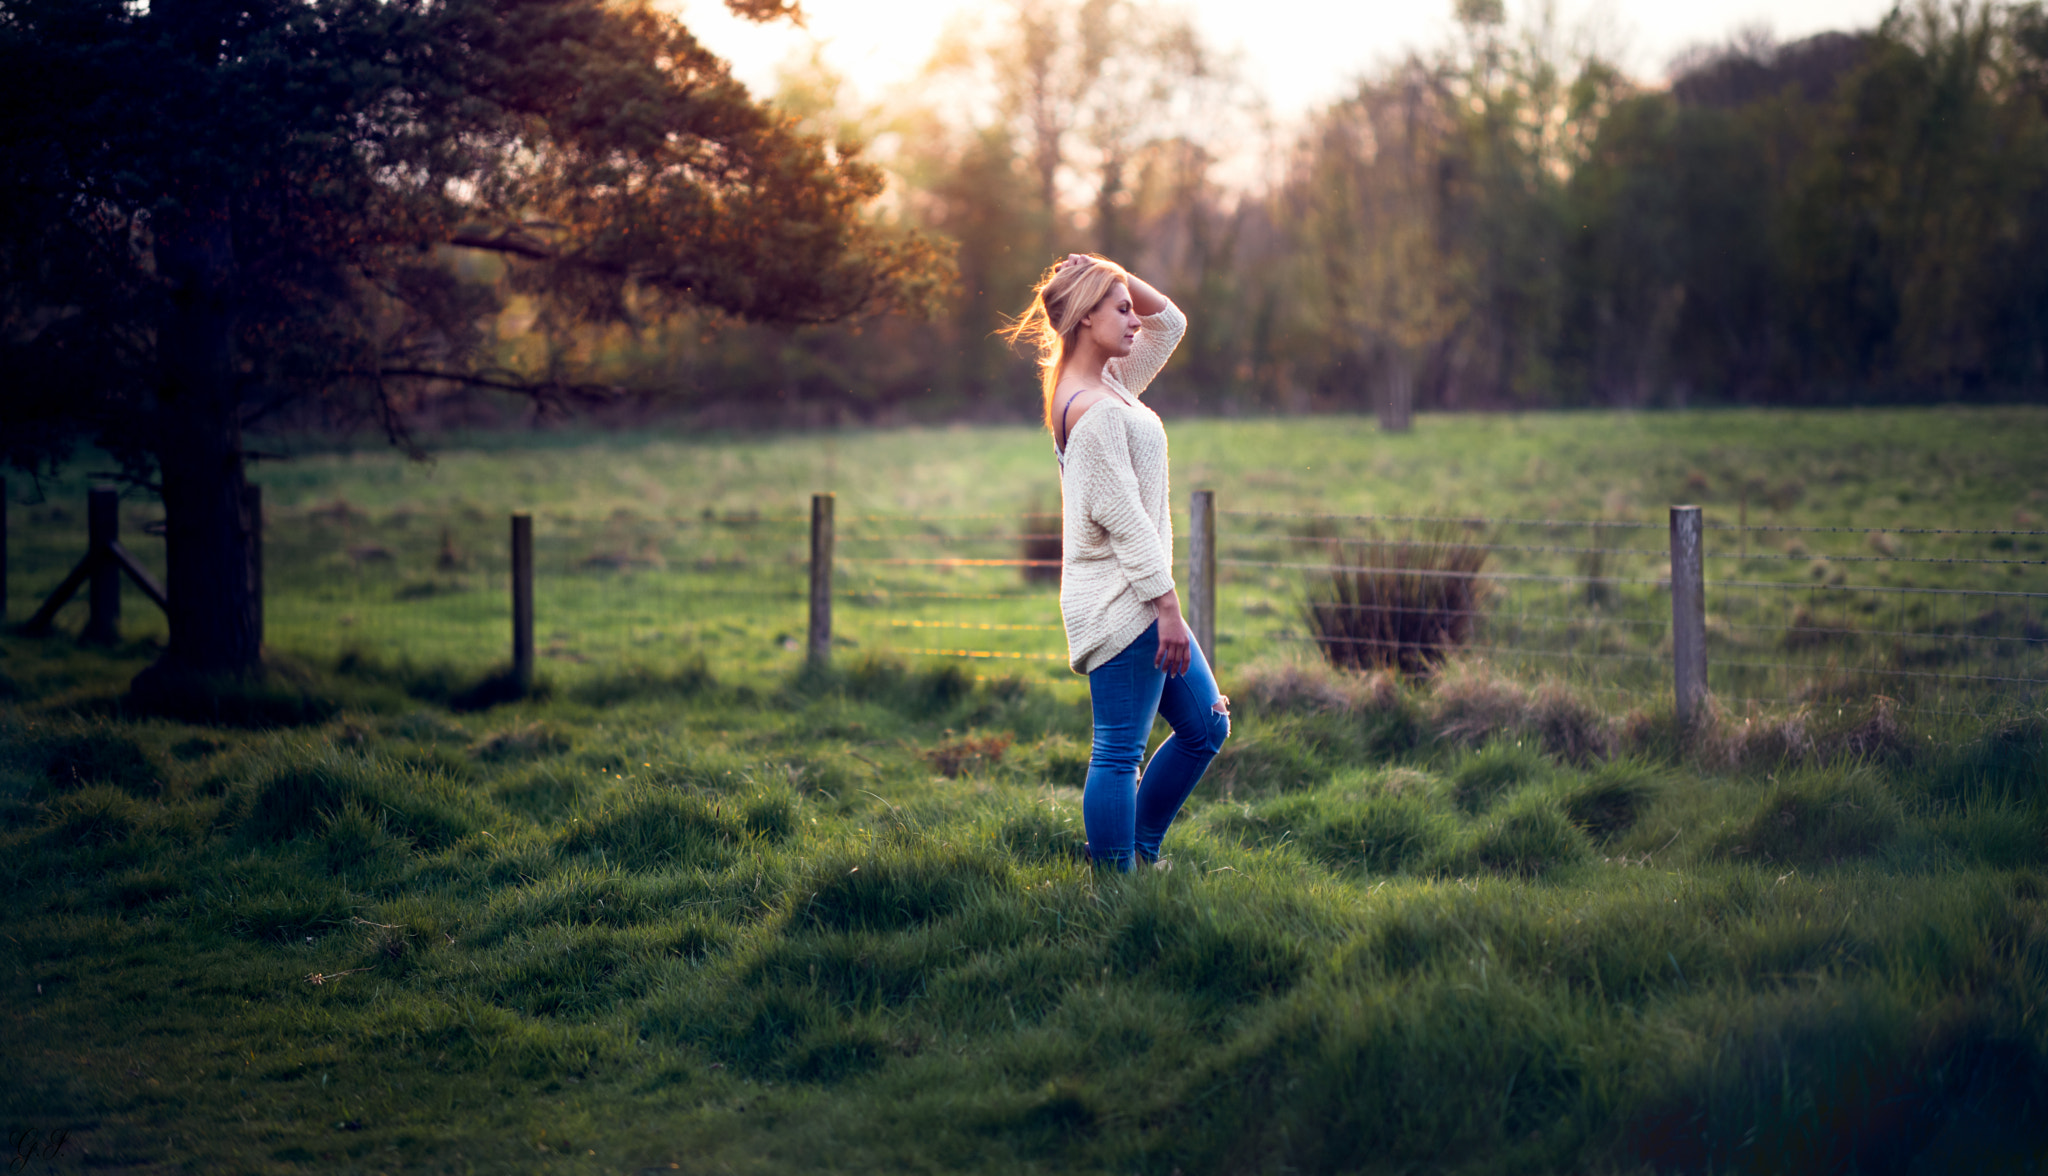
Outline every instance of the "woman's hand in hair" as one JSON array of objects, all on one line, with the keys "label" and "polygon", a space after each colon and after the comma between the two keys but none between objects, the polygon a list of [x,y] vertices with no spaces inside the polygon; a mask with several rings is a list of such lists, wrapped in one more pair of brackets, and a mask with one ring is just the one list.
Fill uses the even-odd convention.
[{"label": "woman's hand in hair", "polygon": [[1186,673],[1191,663],[1191,634],[1181,613],[1176,592],[1172,590],[1150,602],[1155,607],[1158,617],[1158,650],[1155,656],[1155,667],[1163,670],[1170,676],[1178,676]]},{"label": "woman's hand in hair", "polygon": [[[1151,316],[1159,313],[1167,307],[1169,301],[1150,284],[1127,272],[1128,279],[1127,288],[1132,297],[1133,307],[1140,316]],[[1053,267],[1055,274],[1063,272],[1071,266],[1088,264],[1095,259],[1076,253],[1071,253]]]}]

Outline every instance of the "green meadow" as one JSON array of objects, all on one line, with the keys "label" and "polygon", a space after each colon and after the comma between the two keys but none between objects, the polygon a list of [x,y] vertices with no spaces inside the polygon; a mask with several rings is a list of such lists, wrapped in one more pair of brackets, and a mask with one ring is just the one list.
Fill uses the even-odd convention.
[{"label": "green meadow", "polygon": [[[201,723],[137,710],[124,684],[157,653],[163,622],[129,593],[120,646],[81,648],[74,604],[51,637],[0,634],[0,1007],[7,1021],[0,1117],[24,1169],[245,1172],[1889,1172],[2040,1171],[2048,1134],[2048,716],[2026,680],[2044,678],[2041,600],[1884,594],[1872,609],[1849,586],[2040,593],[2048,411],[2011,410],[1426,417],[1402,438],[1349,418],[1172,423],[1177,491],[1216,489],[1226,555],[1217,655],[1236,726],[1152,872],[1100,875],[1084,862],[1079,802],[1089,736],[1084,685],[1056,659],[925,656],[925,647],[1058,656],[1052,588],[974,559],[1014,558],[1057,485],[1042,433],[993,427],[757,437],[567,434],[448,438],[427,465],[381,451],[316,449],[263,469],[270,680]],[[1613,577],[1610,591],[1564,580],[1503,581],[1474,653],[1422,682],[1328,671],[1302,640],[1303,565],[1412,524],[1327,517],[1363,514],[1468,518],[1495,571]],[[1712,531],[1708,578],[1781,585],[1709,594],[1710,656],[1727,664],[1708,720],[1681,730],[1657,663],[1670,596],[1657,582],[1668,505],[1701,503],[1711,523],[1835,529]],[[12,478],[9,621],[21,621],[82,550],[88,460],[34,487]],[[472,687],[506,660],[505,516],[536,516],[542,695],[486,708]],[[838,639],[830,668],[802,665],[808,495],[836,494]],[[133,495],[122,520],[130,548],[161,567],[155,504]]]},{"label": "green meadow", "polygon": [[[2010,600],[1898,594],[1888,588],[2041,589],[2043,536],[1923,534],[1927,528],[2038,532],[2048,517],[2048,482],[2037,456],[2048,437],[2048,412],[2011,409],[1423,417],[1413,434],[1389,438],[1364,418],[1190,421],[1174,426],[1176,531],[1186,558],[1188,490],[1213,489],[1221,516],[1217,663],[1226,667],[1303,654],[1302,565],[1367,556],[1357,542],[1430,533],[1432,524],[1357,522],[1356,514],[1457,517],[1459,537],[1491,545],[1489,574],[1611,577],[1610,587],[1502,579],[1478,642],[1517,675],[1565,677],[1608,692],[1612,708],[1655,704],[1668,656],[1667,507],[1692,502],[1707,512],[1709,580],[1785,587],[1709,589],[1714,685],[1727,699],[1803,703],[1876,692],[1938,710],[1982,710],[1949,675],[2048,678],[2029,628],[2041,618]],[[938,649],[984,652],[974,670],[1023,675],[1070,693],[1054,585],[974,561],[1025,556],[1019,536],[1056,530],[1057,479],[1044,432],[1020,427],[959,427],[760,437],[540,433],[448,438],[426,464],[381,448],[326,452],[309,443],[264,442],[303,455],[255,468],[266,497],[267,634],[273,650],[321,662],[344,652],[372,661],[479,673],[509,658],[508,515],[535,515],[537,634],[543,677],[564,687],[621,670],[671,675],[701,655],[728,673],[784,675],[796,668],[805,624],[810,495],[829,491],[836,498],[835,639],[850,656]],[[82,553],[88,460],[65,476],[15,488],[12,614],[22,618]],[[160,569],[162,542],[139,532],[162,516],[146,495],[130,494],[122,521],[129,548]],[[131,592],[124,632],[161,639],[163,620]],[[1921,678],[1847,676],[1867,667],[1919,670]],[[1574,520],[1598,526],[1532,526],[1530,520]],[[1813,628],[1806,640],[1783,640],[1791,625]],[[1738,524],[1826,529],[1737,531]]]}]

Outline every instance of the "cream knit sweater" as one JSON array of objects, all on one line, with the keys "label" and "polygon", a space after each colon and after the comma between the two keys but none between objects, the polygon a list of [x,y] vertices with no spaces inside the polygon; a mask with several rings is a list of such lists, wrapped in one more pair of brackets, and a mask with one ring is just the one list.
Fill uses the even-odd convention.
[{"label": "cream knit sweater", "polygon": [[1167,437],[1160,418],[1137,400],[1176,348],[1186,329],[1185,316],[1170,302],[1161,312],[1144,318],[1130,355],[1106,362],[1099,384],[1111,393],[1071,424],[1064,456],[1062,483],[1063,523],[1061,606],[1072,670],[1086,674],[1120,653],[1158,618],[1150,602],[1174,588]]}]

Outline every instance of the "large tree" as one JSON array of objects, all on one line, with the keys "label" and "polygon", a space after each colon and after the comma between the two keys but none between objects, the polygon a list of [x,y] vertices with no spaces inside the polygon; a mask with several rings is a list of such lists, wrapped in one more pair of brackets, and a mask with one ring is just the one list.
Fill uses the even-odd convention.
[{"label": "large tree", "polygon": [[[927,304],[949,271],[925,239],[887,231],[864,213],[882,182],[849,145],[820,142],[753,98],[676,20],[626,0],[0,0],[0,456],[22,467],[49,466],[81,443],[98,444],[159,490],[166,508],[170,629],[165,671],[242,674],[260,667],[259,613],[251,589],[243,433],[257,418],[280,411],[372,418],[397,440],[420,397],[458,385],[540,394],[573,392],[582,382],[566,346],[508,353],[488,329],[505,289],[533,298],[544,337],[701,307],[759,322],[819,322]],[[451,258],[484,250],[509,267],[501,281],[470,282]],[[796,15],[790,0],[725,0],[736,13],[762,20]]]}]

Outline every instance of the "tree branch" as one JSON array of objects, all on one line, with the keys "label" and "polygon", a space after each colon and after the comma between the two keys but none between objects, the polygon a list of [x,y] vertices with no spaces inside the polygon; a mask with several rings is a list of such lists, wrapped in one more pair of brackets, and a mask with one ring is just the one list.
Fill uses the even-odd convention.
[{"label": "tree branch", "polygon": [[90,479],[122,482],[155,494],[162,495],[161,483],[151,480],[145,475],[124,471],[97,471],[87,474]]},{"label": "tree branch", "polygon": [[506,228],[494,234],[478,232],[458,232],[451,236],[449,244],[459,247],[512,254],[535,260],[554,260],[557,255],[555,250],[549,245],[513,228]]},{"label": "tree branch", "polygon": [[406,378],[444,381],[465,386],[510,392],[537,397],[553,393],[591,397],[612,394],[614,386],[594,383],[566,384],[555,381],[528,381],[428,368],[401,367],[378,369],[378,378]]}]

